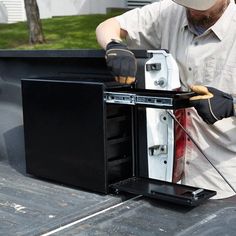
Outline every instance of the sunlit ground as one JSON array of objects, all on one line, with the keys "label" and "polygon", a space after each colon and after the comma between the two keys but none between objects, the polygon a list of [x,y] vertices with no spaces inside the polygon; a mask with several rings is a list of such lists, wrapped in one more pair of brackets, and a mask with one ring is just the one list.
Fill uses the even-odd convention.
[{"label": "sunlit ground", "polygon": [[88,15],[74,16],[58,17],[47,19],[42,20],[43,31],[47,43],[32,46],[28,44],[28,36],[27,23],[23,22],[12,24],[0,24],[0,49],[67,49],[90,48],[99,48],[95,36],[95,30],[98,24],[106,19],[120,13],[116,12],[105,15]]}]

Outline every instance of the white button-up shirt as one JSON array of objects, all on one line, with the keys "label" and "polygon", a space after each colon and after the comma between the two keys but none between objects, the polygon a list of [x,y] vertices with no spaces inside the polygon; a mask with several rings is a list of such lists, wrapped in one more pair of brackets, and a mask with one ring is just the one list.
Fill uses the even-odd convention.
[{"label": "white button-up shirt", "polygon": [[[215,24],[202,34],[198,35],[189,27],[186,15],[186,9],[170,0],[162,0],[162,1],[147,5],[142,8],[138,8],[127,12],[120,16],[116,17],[120,24],[121,28],[128,32],[127,43],[130,48],[149,49],[167,49],[177,61],[179,67],[181,82],[184,90],[189,84],[200,84],[213,87],[231,94],[236,94],[236,6],[233,1],[229,5],[222,16]],[[194,108],[186,109],[187,113],[190,118],[187,124],[188,131],[208,158],[227,180],[236,191],[236,117],[231,117],[218,121],[213,125],[208,125],[202,121]],[[224,198],[234,195],[235,193],[218,172],[212,166],[190,140],[188,140],[185,156],[185,175],[183,181],[184,184],[210,189],[216,190],[218,195],[214,198]]]}]

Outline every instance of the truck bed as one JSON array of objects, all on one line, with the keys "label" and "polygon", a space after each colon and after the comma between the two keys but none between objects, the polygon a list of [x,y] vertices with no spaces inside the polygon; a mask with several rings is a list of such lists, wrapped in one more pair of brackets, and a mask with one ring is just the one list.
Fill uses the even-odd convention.
[{"label": "truck bed", "polygon": [[[0,50],[0,179],[0,235],[8,236],[59,235],[142,235],[192,235],[235,235],[236,229],[236,197],[222,200],[210,200],[197,207],[190,207],[180,206],[156,200],[152,200],[139,196],[109,195],[100,195],[83,190],[37,178],[26,173],[25,164],[24,142],[20,78],[61,74],[74,74],[82,72],[85,65],[82,59],[88,52],[66,51],[26,51]],[[94,63],[90,65],[95,71],[102,65]],[[95,62],[98,55],[91,51]]]},{"label": "truck bed", "polygon": [[25,172],[15,166],[14,163],[9,164],[7,161],[0,162],[0,235],[32,235],[39,235],[82,218],[86,217],[121,202],[121,198],[107,195],[100,195],[63,186],[59,184],[51,183],[44,180],[40,180],[26,175]]},{"label": "truck bed", "polygon": [[0,235],[12,236],[53,235],[125,235],[182,235],[186,236],[191,235],[234,235],[236,231],[236,197],[222,200],[210,200],[203,204],[197,207],[186,207],[155,200],[151,200],[140,196],[128,196],[100,195],[43,180],[27,175],[24,171],[24,165],[20,166],[3,160],[0,164]]}]

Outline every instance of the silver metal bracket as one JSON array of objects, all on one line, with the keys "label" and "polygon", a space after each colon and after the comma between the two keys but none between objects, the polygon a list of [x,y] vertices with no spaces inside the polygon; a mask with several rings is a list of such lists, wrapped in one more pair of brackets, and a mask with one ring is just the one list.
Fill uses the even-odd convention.
[{"label": "silver metal bracket", "polygon": [[167,154],[167,145],[156,145],[152,146],[148,148],[149,152],[149,155],[152,156],[158,156],[162,154]]},{"label": "silver metal bracket", "polygon": [[106,101],[106,103],[115,103],[120,104],[135,105],[135,94],[127,93],[111,92],[105,92],[104,95],[104,101]]},{"label": "silver metal bracket", "polygon": [[105,92],[104,95],[104,101],[106,101],[106,103],[114,103],[119,104],[134,105],[138,105],[155,106],[160,108],[163,107],[171,107],[173,104],[173,99],[171,98],[161,97],[155,96],[141,95],[129,93],[111,92]]}]

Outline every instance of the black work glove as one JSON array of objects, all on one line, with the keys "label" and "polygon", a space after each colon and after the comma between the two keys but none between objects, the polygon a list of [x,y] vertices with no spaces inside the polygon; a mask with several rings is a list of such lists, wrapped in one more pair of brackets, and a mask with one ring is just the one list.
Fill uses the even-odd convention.
[{"label": "black work glove", "polygon": [[128,49],[126,45],[120,42],[116,41],[112,41],[107,45],[106,50],[106,57],[105,55],[107,65],[110,70],[115,77],[116,81],[125,84],[130,84],[134,82],[135,82],[135,77],[137,70],[137,64],[136,59],[133,53]]},{"label": "black work glove", "polygon": [[227,117],[234,116],[234,112],[233,99],[231,95],[223,92],[212,87],[207,87],[199,85],[192,85],[194,86],[190,86],[191,90],[199,95],[190,98],[191,102],[191,103],[197,111],[198,113],[205,122],[209,124],[213,124],[217,121]]}]

